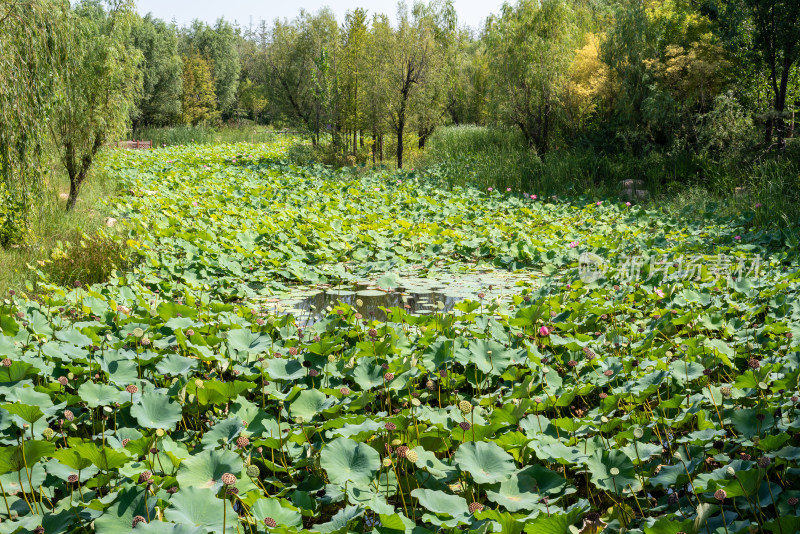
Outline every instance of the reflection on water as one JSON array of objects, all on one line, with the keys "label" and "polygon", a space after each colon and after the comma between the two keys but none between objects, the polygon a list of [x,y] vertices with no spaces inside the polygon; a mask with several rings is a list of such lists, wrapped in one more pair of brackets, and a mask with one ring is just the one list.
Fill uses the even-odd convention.
[{"label": "reflection on water", "polygon": [[410,313],[419,315],[437,312],[446,312],[451,311],[456,303],[465,298],[450,296],[435,290],[419,291],[409,290],[405,291],[400,288],[396,291],[386,292],[375,290],[349,291],[335,290],[329,290],[318,293],[304,299],[295,305],[295,310],[286,310],[293,312],[299,321],[308,325],[321,319],[328,313],[325,309],[329,306],[334,306],[340,301],[353,307],[367,320],[377,319],[383,322],[388,318],[381,308],[387,308],[397,307],[404,308]]}]

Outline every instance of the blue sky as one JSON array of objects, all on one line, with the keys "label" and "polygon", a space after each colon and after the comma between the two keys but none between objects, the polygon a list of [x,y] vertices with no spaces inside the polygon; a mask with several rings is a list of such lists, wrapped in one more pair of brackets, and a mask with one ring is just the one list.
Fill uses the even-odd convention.
[{"label": "blue sky", "polygon": [[[393,20],[397,9],[397,0],[304,0],[298,1],[250,0],[137,0],[137,11],[143,15],[149,13],[168,22],[173,20],[182,27],[195,18],[211,23],[221,17],[231,21],[237,21],[243,26],[247,26],[251,19],[255,25],[260,18],[271,21],[277,18],[294,18],[302,7],[308,11],[315,12],[326,5],[333,10],[339,20],[342,21],[346,12],[357,7],[364,7],[371,13],[379,12],[389,14]],[[498,13],[503,0],[454,0],[459,19],[459,24],[478,28],[490,13]]]}]

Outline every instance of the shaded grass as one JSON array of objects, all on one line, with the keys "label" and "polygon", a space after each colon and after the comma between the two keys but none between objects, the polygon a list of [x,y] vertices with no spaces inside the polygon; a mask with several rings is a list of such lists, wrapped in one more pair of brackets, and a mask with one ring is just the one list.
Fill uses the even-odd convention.
[{"label": "shaded grass", "polygon": [[66,211],[66,199],[60,196],[68,191],[69,183],[65,173],[58,167],[54,165],[47,185],[36,208],[30,215],[30,224],[28,238],[24,244],[0,249],[0,295],[5,295],[12,289],[18,292],[26,291],[26,281],[30,283],[28,291],[36,287],[37,275],[31,268],[43,270],[54,281],[64,284],[70,284],[82,278],[87,282],[94,282],[109,277],[110,266],[123,262],[123,252],[118,245],[111,247],[109,238],[103,235],[114,231],[104,226],[108,211],[104,201],[118,192],[119,185],[115,178],[101,169],[99,164],[95,163],[82,189],[75,208],[71,212]]}]

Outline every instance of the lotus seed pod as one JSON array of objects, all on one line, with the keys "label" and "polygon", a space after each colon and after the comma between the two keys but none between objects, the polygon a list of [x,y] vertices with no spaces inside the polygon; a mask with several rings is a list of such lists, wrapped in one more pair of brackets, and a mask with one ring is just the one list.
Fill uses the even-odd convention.
[{"label": "lotus seed pod", "polygon": [[408,461],[412,463],[416,463],[418,459],[418,454],[415,450],[410,449],[405,453],[405,457]]},{"label": "lotus seed pod", "polygon": [[717,500],[722,501],[724,501],[727,495],[724,489],[719,489],[715,491],[714,496]]},{"label": "lotus seed pod", "polygon": [[432,380],[428,380],[426,383],[426,388],[431,391],[432,391],[435,389],[435,385],[433,381]]},{"label": "lotus seed pod", "polygon": [[249,438],[245,436],[239,436],[236,441],[236,445],[240,448],[244,448],[248,446],[249,444]]},{"label": "lotus seed pod", "polygon": [[404,445],[399,445],[401,446],[397,447],[396,452],[397,456],[401,458],[405,458],[408,451],[408,447]]},{"label": "lotus seed pod", "polygon": [[224,473],[221,477],[221,479],[222,483],[229,486],[235,484],[237,480],[236,476],[230,473]]},{"label": "lotus seed pod", "polygon": [[387,457],[383,459],[382,464],[385,467],[390,467],[392,464],[391,459]]},{"label": "lotus seed pod", "polygon": [[403,442],[399,439],[395,439],[393,440],[392,440],[391,444],[393,447],[397,447],[401,445],[402,443]]},{"label": "lotus seed pod", "polygon": [[463,421],[459,423],[460,428],[465,431],[469,430],[471,427],[470,423],[466,421]]},{"label": "lotus seed pod", "polygon": [[421,405],[421,401],[417,398],[412,398],[411,401],[412,406],[417,407]]},{"label": "lotus seed pod", "polygon": [[339,391],[344,396],[346,396],[350,394],[350,389],[346,387],[341,387]]},{"label": "lotus seed pod", "polygon": [[69,381],[67,377],[66,376],[62,376],[57,379],[57,380],[60,385],[64,386],[68,385]]},{"label": "lotus seed pod", "polygon": [[469,504],[468,508],[470,513],[473,514],[476,512],[482,511],[484,507],[481,503],[475,502],[473,502]]},{"label": "lotus seed pod", "polygon": [[763,456],[758,459],[757,463],[759,467],[763,468],[767,468],[771,463],[771,459],[767,456]]},{"label": "lotus seed pod", "polygon": [[52,428],[48,427],[43,430],[43,437],[47,440],[51,439],[55,434],[54,430]]},{"label": "lotus seed pod", "polygon": [[132,384],[131,384],[126,387],[126,391],[130,394],[134,394],[138,392],[138,388],[136,385]]},{"label": "lotus seed pod", "polygon": [[793,506],[797,505],[798,501],[798,498],[796,497],[791,497],[787,500],[787,504],[791,505],[789,506]]},{"label": "lotus seed pod", "polygon": [[363,300],[359,299],[356,300],[356,305],[359,307],[363,307],[364,303],[363,304]]},{"label": "lotus seed pod", "polygon": [[473,405],[468,401],[464,400],[459,402],[458,406],[461,412],[465,414],[471,413],[473,409]]},{"label": "lotus seed pod", "polygon": [[140,338],[143,337],[144,333],[145,332],[141,329],[143,328],[136,327],[135,329],[134,327],[133,333],[134,337]]},{"label": "lotus seed pod", "polygon": [[643,430],[640,428],[636,428],[633,432],[635,438],[638,439],[642,439],[644,434]]},{"label": "lotus seed pod", "polygon": [[2,365],[5,367],[9,367],[12,365],[12,361],[8,358],[6,358],[2,360]]},{"label": "lotus seed pod", "polygon": [[385,373],[384,376],[384,380],[388,382],[389,381],[393,380],[394,376],[394,374],[392,373]]},{"label": "lotus seed pod", "polygon": [[297,424],[303,424],[304,422],[304,418],[301,416],[299,416],[295,418],[296,425]]},{"label": "lotus seed pod", "polygon": [[196,389],[203,389],[204,387],[204,381],[198,378],[194,380],[194,383],[196,387]]},{"label": "lotus seed pod", "polygon": [[130,441],[130,439],[126,438],[122,440],[121,444],[123,448],[127,446]]},{"label": "lotus seed pod", "polygon": [[140,515],[138,515],[133,518],[132,523],[132,528],[136,528],[136,526],[140,523],[144,522],[146,523],[147,522],[145,518]]},{"label": "lotus seed pod", "polygon": [[620,474],[620,470],[616,467],[611,467],[613,468],[610,468],[609,472],[611,475],[612,476],[617,476]]},{"label": "lotus seed pod", "polygon": [[158,437],[162,437],[165,435],[165,431],[163,429],[159,428],[160,429],[156,429],[156,436]]},{"label": "lotus seed pod", "polygon": [[152,475],[152,473],[148,470],[141,472],[138,478],[138,483],[141,484],[147,482],[151,479]]},{"label": "lotus seed pod", "polygon": [[331,363],[335,363],[336,361],[336,356],[333,354],[329,354],[327,358],[328,362]]},{"label": "lotus seed pod", "polygon": [[258,466],[253,464],[252,464],[247,467],[246,472],[247,476],[251,478],[258,478],[260,475],[260,470]]},{"label": "lotus seed pod", "polygon": [[395,423],[391,422],[386,422],[385,425],[386,430],[393,431],[397,428]]},{"label": "lotus seed pod", "polygon": [[77,474],[70,474],[67,479],[68,483],[73,484],[78,482],[79,478]]},{"label": "lotus seed pod", "polygon": [[74,417],[74,415],[72,411],[68,409],[64,411],[64,418],[68,421],[73,421]]},{"label": "lotus seed pod", "polygon": [[41,525],[39,525],[33,530],[34,534],[45,534],[45,530],[43,526]]},{"label": "lotus seed pod", "polygon": [[586,516],[586,521],[590,523],[597,523],[600,519],[600,514],[596,512],[589,512]]},{"label": "lotus seed pod", "polygon": [[277,522],[273,518],[269,517],[265,517],[267,518],[264,518],[264,523],[266,527],[270,528],[274,528],[277,526]]}]

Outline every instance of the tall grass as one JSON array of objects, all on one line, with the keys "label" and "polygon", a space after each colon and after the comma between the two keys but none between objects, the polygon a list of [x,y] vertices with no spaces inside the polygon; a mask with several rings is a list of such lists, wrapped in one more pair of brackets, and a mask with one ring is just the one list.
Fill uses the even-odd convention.
[{"label": "tall grass", "polygon": [[227,126],[219,128],[200,126],[182,126],[155,128],[139,128],[131,133],[130,138],[137,140],[152,140],[154,147],[165,145],[212,144],[221,144],[247,142],[252,143],[269,143],[274,141],[278,135],[284,135],[262,126],[245,125],[241,126]]},{"label": "tall grass", "polygon": [[421,162],[428,166],[427,174],[451,185],[469,184],[482,188],[507,189],[544,196],[557,195],[591,195],[595,197],[616,197],[622,193],[622,181],[628,179],[640,180],[651,201],[669,211],[688,214],[708,212],[712,208],[719,216],[748,215],[753,226],[780,228],[798,232],[800,225],[800,139],[795,140],[787,153],[779,156],[769,155],[752,163],[717,161],[691,151],[661,152],[655,151],[637,157],[627,153],[601,154],[592,149],[578,147],[553,150],[542,158],[528,148],[522,135],[516,130],[468,126],[440,128],[431,138]]}]

